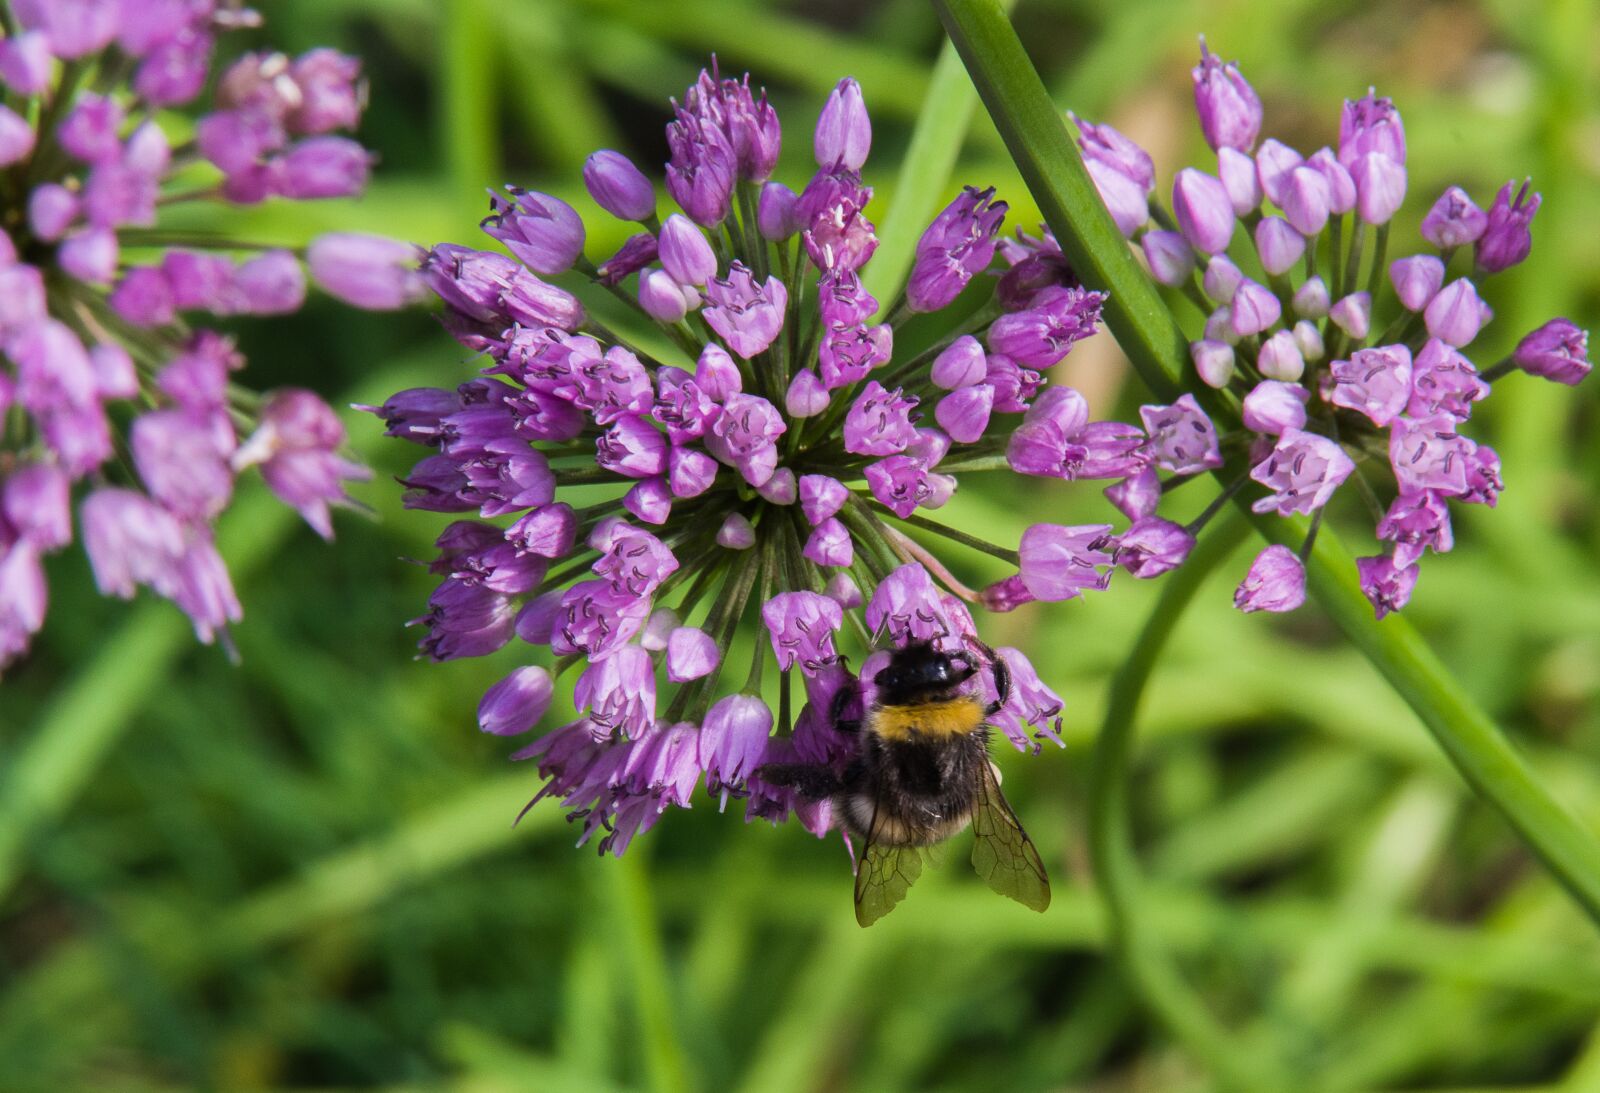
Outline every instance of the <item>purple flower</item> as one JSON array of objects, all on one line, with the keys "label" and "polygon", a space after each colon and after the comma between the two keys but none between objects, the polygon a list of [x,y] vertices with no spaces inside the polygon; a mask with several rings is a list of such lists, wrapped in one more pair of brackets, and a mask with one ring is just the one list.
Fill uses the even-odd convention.
[{"label": "purple flower", "polygon": [[871,492],[876,500],[902,519],[912,514],[916,508],[932,501],[935,496],[935,486],[924,463],[912,457],[897,454],[886,457],[867,465],[863,473]]},{"label": "purple flower", "polygon": [[1395,420],[1391,430],[1389,447],[1390,461],[1401,490],[1405,492],[1419,492],[1432,489],[1451,495],[1462,494],[1467,488],[1467,481],[1474,444],[1454,431],[1459,422],[1445,413],[1417,419],[1402,416]]},{"label": "purple flower", "polygon": [[788,299],[787,292],[780,279],[773,275],[763,286],[757,284],[749,269],[736,260],[731,267],[727,279],[714,278],[706,288],[710,303],[702,313],[706,321],[726,342],[733,352],[747,359],[765,350],[777,336],[782,326]]},{"label": "purple flower", "polygon": [[264,481],[282,501],[297,510],[324,539],[333,538],[329,503],[342,504],[348,500],[341,483],[346,480],[364,480],[370,477],[368,469],[336,454],[345,442],[345,430],[330,407],[314,393],[302,389],[285,389],[275,393],[262,406],[260,424],[249,440],[232,454],[231,461],[236,470],[259,464]]},{"label": "purple flower", "polygon": [[588,719],[597,738],[620,735],[634,740],[647,733],[654,723],[656,711],[656,681],[650,657],[641,647],[624,644],[611,655],[593,661],[578,678],[574,691],[574,705],[581,711],[587,711]]},{"label": "purple flower", "polygon": [[802,552],[803,556],[820,566],[849,566],[854,559],[854,548],[848,529],[836,518],[830,517],[818,523],[808,538]]},{"label": "purple flower", "polygon": [[1261,188],[1269,200],[1280,208],[1284,206],[1286,184],[1292,171],[1305,161],[1299,153],[1275,139],[1270,138],[1263,142],[1255,157],[1256,168]]},{"label": "purple flower", "polygon": [[1371,316],[1371,299],[1369,294],[1363,291],[1349,294],[1333,304],[1328,315],[1339,329],[1357,341],[1364,340],[1370,332]]},{"label": "purple flower", "polygon": [[547,669],[535,666],[525,666],[515,670],[488,690],[479,703],[478,721],[481,731],[497,735],[515,735],[529,731],[541,719],[551,703],[553,682]]},{"label": "purple flower", "polygon": [[1195,264],[1192,250],[1187,240],[1179,232],[1165,231],[1152,231],[1144,234],[1141,240],[1141,246],[1152,275],[1159,283],[1171,286],[1181,285],[1189,279]]},{"label": "purple flower", "polygon": [[673,630],[668,637],[665,660],[669,680],[675,683],[683,683],[704,677],[716,670],[721,661],[721,653],[715,641],[705,631],[692,627],[680,627]]},{"label": "purple flower", "polygon": [[744,694],[728,695],[711,706],[702,725],[697,744],[697,761],[706,774],[708,787],[715,793],[722,787],[740,787],[762,762],[773,724],[773,715],[761,697]]},{"label": "purple flower", "polygon": [[1218,174],[1237,216],[1244,217],[1258,208],[1262,200],[1263,192],[1255,161],[1248,155],[1232,147],[1224,146],[1217,149]]},{"label": "purple flower", "polygon": [[1478,268],[1489,273],[1498,272],[1520,263],[1531,252],[1532,240],[1529,228],[1543,198],[1537,192],[1528,197],[1531,180],[1526,180],[1512,197],[1513,182],[1507,182],[1498,193],[1487,215],[1486,227],[1476,242],[1475,259]]},{"label": "purple flower", "polygon": [[1078,143],[1083,154],[1085,166],[1119,230],[1130,239],[1149,219],[1148,198],[1154,187],[1154,167],[1149,155],[1135,143],[1109,125],[1088,123],[1073,115],[1080,132]]},{"label": "purple flower", "polygon": [[1234,602],[1236,608],[1246,613],[1259,611],[1284,612],[1295,610],[1305,602],[1305,569],[1299,558],[1287,547],[1275,544],[1267,547],[1257,555],[1244,579],[1235,591]]},{"label": "purple flower", "polygon": [[789,669],[798,664],[806,675],[814,675],[837,660],[833,636],[843,623],[842,609],[836,601],[813,592],[797,591],[778,594],[768,601],[761,611],[762,620],[770,634],[772,647],[780,668]]},{"label": "purple flower", "polygon": [[1223,341],[1204,339],[1190,344],[1190,355],[1198,376],[1207,386],[1218,389],[1225,388],[1235,373],[1236,359],[1232,346]]},{"label": "purple flower", "polygon": [[861,183],[860,177],[854,170],[840,166],[819,171],[801,194],[794,210],[802,225],[802,237],[808,256],[819,270],[858,269],[872,256],[878,244],[873,225],[864,215],[863,211],[873,192]]},{"label": "purple flower", "polygon": [[1565,318],[1558,318],[1549,321],[1522,338],[1513,352],[1512,359],[1524,372],[1570,386],[1576,385],[1592,370],[1587,355],[1587,333]]},{"label": "purple flower", "polygon": [[1437,339],[1430,339],[1416,358],[1412,372],[1411,393],[1405,412],[1412,418],[1424,418],[1440,413],[1464,422],[1471,414],[1471,403],[1487,396],[1490,388],[1479,378],[1476,368],[1461,354]]},{"label": "purple flower", "polygon": [[983,192],[969,186],[942,211],[920,238],[906,289],[907,304],[915,312],[929,312],[941,309],[954,301],[973,276],[990,266],[995,250],[994,236],[999,229],[1007,209],[1006,202],[995,202],[993,186]]},{"label": "purple flower", "polygon": [[582,173],[586,188],[591,196],[604,210],[622,220],[644,221],[655,212],[655,196],[652,184],[624,154],[610,150],[602,150],[591,154],[585,162]]},{"label": "purple flower", "polygon": [[982,437],[988,426],[994,406],[995,389],[987,384],[977,384],[959,389],[941,398],[935,408],[935,417],[939,424],[953,440],[962,443],[974,443]]},{"label": "purple flower", "polygon": [[1264,332],[1277,322],[1281,315],[1281,305],[1271,290],[1251,280],[1246,280],[1235,290],[1229,311],[1229,327],[1235,336],[1241,338]]},{"label": "purple flower", "polygon": [[1036,599],[1054,601],[1075,598],[1085,589],[1102,591],[1109,587],[1110,569],[1100,570],[1114,564],[1115,541],[1109,525],[1089,525],[1072,527],[1050,524],[1034,524],[1025,531],[1020,542],[1020,578],[1027,591]]},{"label": "purple flower", "polygon": [[1116,537],[1113,553],[1117,564],[1136,578],[1147,579],[1161,575],[1181,565],[1195,545],[1195,537],[1182,526],[1159,517],[1147,516],[1136,520],[1127,531]]},{"label": "purple flower", "polygon": [[1104,495],[1132,522],[1154,514],[1161,497],[1161,482],[1152,468],[1145,467],[1128,477],[1105,488]]},{"label": "purple flower", "polygon": [[848,489],[835,479],[824,475],[801,475],[798,481],[798,495],[802,510],[808,522],[815,526],[835,515],[843,506],[849,495]]},{"label": "purple flower", "polygon": [[982,382],[986,375],[987,365],[982,347],[975,337],[968,335],[961,335],[934,358],[929,377],[935,385],[948,390],[954,390]]},{"label": "purple flower", "polygon": [[1242,406],[1242,419],[1247,428],[1264,435],[1276,436],[1288,429],[1303,429],[1306,419],[1305,405],[1310,393],[1298,384],[1264,379],[1245,396]]},{"label": "purple flower", "polygon": [[1215,255],[1225,251],[1233,233],[1235,221],[1231,200],[1221,182],[1214,177],[1193,168],[1184,168],[1175,178],[1172,197],[1173,211],[1180,232],[1197,250]]},{"label": "purple flower", "polygon": [[889,392],[876,381],[869,381],[846,416],[844,427],[844,445],[846,451],[859,455],[885,456],[903,452],[915,437],[910,414],[917,405],[917,399],[903,397],[899,388]]},{"label": "purple flower", "polygon": [[419,649],[436,661],[488,654],[502,647],[512,637],[516,611],[513,600],[483,584],[456,580],[445,580],[430,597],[428,614],[411,621],[428,626],[428,632],[419,643]]},{"label": "purple flower", "polygon": [[1355,162],[1367,154],[1382,154],[1401,165],[1406,163],[1406,144],[1403,126],[1399,113],[1390,99],[1369,91],[1368,95],[1354,102],[1346,100],[1341,113],[1338,149],[1338,161],[1353,172]]},{"label": "purple flower", "polygon": [[427,288],[417,267],[422,251],[413,245],[382,237],[349,233],[330,233],[314,238],[307,251],[307,262],[312,277],[320,288],[344,302],[369,310],[390,310],[407,306],[425,297]]},{"label": "purple flower", "polygon": [[1267,217],[1259,221],[1254,232],[1256,247],[1264,267],[1270,275],[1286,274],[1302,258],[1307,245],[1305,237],[1290,222],[1278,217]]},{"label": "purple flower", "polygon": [[1322,172],[1310,165],[1300,165],[1289,171],[1283,186],[1282,206],[1288,223],[1303,236],[1314,236],[1321,232],[1329,219],[1331,192],[1328,181]]},{"label": "purple flower", "polygon": [[1206,142],[1216,151],[1226,146],[1247,153],[1254,145],[1260,130],[1263,114],[1260,99],[1233,62],[1224,63],[1208,51],[1201,37],[1201,61],[1192,71],[1195,103]]},{"label": "purple flower", "polygon": [[1475,205],[1467,194],[1458,187],[1450,186],[1436,202],[1421,222],[1421,233],[1424,239],[1442,249],[1450,249],[1478,241],[1488,226],[1488,215]]},{"label": "purple flower", "polygon": [[1462,347],[1474,340],[1482,326],[1490,320],[1492,312],[1478,295],[1475,285],[1467,278],[1460,278],[1443,287],[1433,298],[1424,311],[1424,319],[1429,335],[1456,347]]},{"label": "purple flower", "polygon": [[1093,334],[1106,298],[1105,294],[1078,288],[1053,288],[1042,291],[1027,310],[1001,316],[991,325],[988,337],[988,348],[1030,367],[1046,367],[1064,358],[1075,343]]},{"label": "purple flower", "polygon": [[1335,441],[1291,427],[1284,430],[1270,454],[1251,470],[1250,477],[1268,487],[1274,493],[1253,503],[1252,511],[1259,513],[1274,511],[1283,516],[1309,512],[1323,506],[1355,468],[1353,462]]},{"label": "purple flower", "polygon": [[48,599],[46,581],[38,548],[25,540],[12,543],[0,549],[0,664],[7,663],[27,650],[31,637],[41,629],[45,619]]},{"label": "purple flower", "polygon": [[659,244],[659,256],[664,268],[678,283],[688,285],[705,285],[715,276],[717,269],[716,257],[702,231],[683,214],[671,214],[663,224]]},{"label": "purple flower", "polygon": [[1406,190],[1407,176],[1403,163],[1383,153],[1375,152],[1360,156],[1349,168],[1357,190],[1357,211],[1362,221],[1371,224],[1383,224],[1388,222],[1398,210],[1403,201]]},{"label": "purple flower", "polygon": [[879,583],[866,608],[865,617],[867,627],[873,634],[880,634],[894,645],[901,646],[911,642],[931,641],[937,643],[952,636],[954,632],[950,620],[929,574],[921,564],[912,563],[898,567]]},{"label": "purple flower", "polygon": [[71,542],[70,477],[61,467],[52,464],[35,463],[24,465],[11,472],[0,484],[0,528],[9,525],[9,534],[0,531],[0,537],[19,539],[46,553],[61,548]]},{"label": "purple flower", "polygon": [[1357,206],[1358,192],[1356,183],[1349,170],[1339,162],[1331,149],[1325,147],[1320,149],[1305,161],[1306,165],[1322,174],[1328,185],[1328,207],[1331,214],[1338,215],[1348,213]]},{"label": "purple flower", "polygon": [[718,225],[728,216],[738,168],[737,155],[721,128],[708,119],[678,107],[675,119],[665,127],[671,158],[666,168],[666,182],[668,191],[690,219],[701,226],[710,228]]},{"label": "purple flower", "polygon": [[560,199],[534,192],[508,188],[512,198],[508,200],[490,192],[491,214],[481,225],[487,234],[503,243],[529,269],[548,276],[562,273],[571,268],[582,254],[585,235],[583,224],[576,211]]},{"label": "purple flower", "polygon": [[1452,530],[1445,497],[1432,489],[1413,493],[1400,492],[1377,527],[1378,538],[1396,543],[1393,555],[1395,564],[1401,568],[1412,566],[1427,548],[1439,553],[1448,552],[1453,546]]},{"label": "purple flower", "polygon": [[860,86],[855,79],[847,77],[841,80],[830,94],[823,108],[815,129],[813,146],[815,158],[819,167],[826,169],[839,165],[851,170],[860,170],[869,155],[872,135],[870,121],[864,102]]},{"label": "purple flower", "polygon": [[[1297,322],[1295,332],[1279,330],[1264,341],[1258,354],[1256,364],[1258,371],[1269,380],[1291,382],[1299,380],[1304,372],[1306,359],[1299,335],[1301,326]],[[1321,356],[1319,333],[1316,356]]]},{"label": "purple flower", "polygon": [[1362,592],[1374,606],[1376,617],[1380,620],[1388,614],[1401,609],[1408,603],[1418,576],[1418,570],[1414,565],[1398,566],[1390,555],[1356,558]]},{"label": "purple flower", "polygon": [[1421,312],[1439,291],[1442,286],[1445,271],[1443,262],[1434,256],[1419,255],[1397,260],[1390,265],[1389,274],[1398,298],[1406,309],[1413,312]]},{"label": "purple flower", "polygon": [[1330,369],[1334,384],[1329,402],[1362,413],[1379,427],[1385,427],[1405,410],[1410,399],[1413,370],[1411,353],[1403,344],[1356,350],[1350,360],[1333,361]]},{"label": "purple flower", "polygon": [[798,197],[791,189],[781,183],[769,181],[762,188],[758,203],[758,230],[764,239],[773,242],[783,242],[800,230],[801,222],[797,213]]},{"label": "purple flower", "polygon": [[1170,406],[1148,405],[1140,407],[1140,415],[1149,438],[1147,446],[1154,463],[1181,475],[1193,474],[1222,465],[1216,432],[1211,420],[1199,406],[1192,394],[1184,394]]}]

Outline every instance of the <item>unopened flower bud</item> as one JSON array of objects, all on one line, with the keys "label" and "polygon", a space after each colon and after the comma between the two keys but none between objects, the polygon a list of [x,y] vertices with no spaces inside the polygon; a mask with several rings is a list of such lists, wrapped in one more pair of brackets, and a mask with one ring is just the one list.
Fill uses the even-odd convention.
[{"label": "unopened flower bud", "polygon": [[1257,250],[1264,268],[1270,275],[1280,275],[1290,270],[1304,255],[1307,246],[1306,239],[1289,221],[1279,217],[1266,217],[1258,222],[1254,233]]},{"label": "unopened flower bud", "polygon": [[1350,337],[1358,342],[1366,338],[1370,331],[1371,317],[1371,296],[1364,291],[1350,294],[1335,302],[1330,310],[1329,315],[1333,322]]},{"label": "unopened flower bud", "polygon": [[1207,339],[1191,343],[1190,348],[1191,357],[1198,375],[1208,386],[1219,389],[1226,387],[1235,372],[1235,357],[1233,348],[1225,342]]},{"label": "unopened flower bud", "polygon": [[686,216],[674,213],[667,218],[660,233],[659,258],[667,273],[680,284],[704,285],[717,274],[717,262],[715,253],[700,228]]},{"label": "unopened flower bud", "polygon": [[1173,210],[1180,232],[1195,248],[1209,254],[1219,254],[1226,250],[1234,230],[1235,218],[1231,201],[1221,182],[1213,176],[1193,168],[1184,168],[1175,178],[1173,190]]},{"label": "unopened flower bud", "polygon": [[648,219],[655,212],[655,196],[652,184],[627,156],[613,150],[600,150],[590,155],[583,166],[582,173],[586,189],[598,205],[612,215],[622,220],[641,221]]},{"label": "unopened flower bud", "polygon": [[1399,300],[1406,309],[1413,312],[1421,312],[1442,287],[1445,270],[1443,262],[1436,257],[1428,255],[1418,255],[1396,260],[1390,265],[1389,274]]},{"label": "unopened flower bud", "polygon": [[1188,279],[1194,268],[1194,257],[1191,247],[1180,233],[1168,231],[1152,231],[1145,234],[1141,241],[1142,248],[1153,277],[1159,283],[1171,286],[1179,285]]},{"label": "unopened flower bud", "polygon": [[1261,374],[1269,380],[1292,382],[1299,380],[1303,374],[1305,365],[1304,357],[1293,333],[1289,331],[1279,331],[1264,341],[1258,354],[1257,367]]},{"label": "unopened flower bud", "polygon": [[1292,299],[1292,306],[1296,315],[1308,319],[1320,318],[1326,315],[1330,306],[1330,294],[1326,284],[1320,276],[1314,276],[1306,280],[1295,293]]}]

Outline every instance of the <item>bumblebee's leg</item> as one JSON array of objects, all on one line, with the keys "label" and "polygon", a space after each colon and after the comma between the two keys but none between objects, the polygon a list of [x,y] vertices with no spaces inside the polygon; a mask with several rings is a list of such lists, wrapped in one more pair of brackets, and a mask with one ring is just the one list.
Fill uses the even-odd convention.
[{"label": "bumblebee's leg", "polygon": [[843,783],[831,768],[814,764],[781,763],[765,765],[755,771],[756,777],[773,785],[791,787],[808,800],[822,800],[834,796],[842,787]]},{"label": "bumblebee's leg", "polygon": [[844,719],[842,715],[850,700],[857,695],[857,687],[853,684],[840,687],[831,700],[829,714],[829,722],[839,733],[854,734],[860,730],[860,720]]},{"label": "bumblebee's leg", "polygon": [[1008,664],[985,645],[985,651],[991,662],[993,673],[993,680],[997,696],[996,700],[986,708],[985,717],[993,716],[1005,706],[1011,696],[1011,675]]}]

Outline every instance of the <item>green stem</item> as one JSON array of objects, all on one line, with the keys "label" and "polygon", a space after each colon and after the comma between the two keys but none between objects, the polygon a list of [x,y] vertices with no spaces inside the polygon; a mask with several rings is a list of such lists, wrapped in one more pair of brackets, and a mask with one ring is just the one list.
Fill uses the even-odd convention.
[{"label": "green stem", "polygon": [[[1110,292],[1104,319],[1142,380],[1158,398],[1171,399],[1179,392],[1187,355],[1187,341],[1105,210],[1058,112],[996,0],[932,0],[935,7],[1033,195],[1074,269],[1088,286]],[[1547,868],[1594,920],[1600,923],[1600,850],[1594,837],[1540,784],[1504,735],[1450,675],[1410,624],[1396,616],[1377,623],[1355,579],[1354,563],[1330,528],[1323,528],[1307,567],[1310,590],[1350,639],[1409,704],[1466,781],[1505,817]],[[1297,548],[1305,537],[1305,521],[1262,516],[1254,524],[1269,540]],[[1224,410],[1215,392],[1200,390],[1195,395],[1207,409]]]},{"label": "green stem", "polygon": [[1174,1037],[1200,1058],[1230,1087],[1264,1093],[1293,1087],[1291,1083],[1277,1078],[1263,1059],[1236,1043],[1186,983],[1142,914],[1141,882],[1131,834],[1129,782],[1138,707],[1153,668],[1180,616],[1213,568],[1230,556],[1244,537],[1248,524],[1235,514],[1198,545],[1186,563],[1168,577],[1162,595],[1131,652],[1112,681],[1104,720],[1095,745],[1088,811],[1088,834],[1093,870],[1106,908],[1109,943],[1144,1001]]}]

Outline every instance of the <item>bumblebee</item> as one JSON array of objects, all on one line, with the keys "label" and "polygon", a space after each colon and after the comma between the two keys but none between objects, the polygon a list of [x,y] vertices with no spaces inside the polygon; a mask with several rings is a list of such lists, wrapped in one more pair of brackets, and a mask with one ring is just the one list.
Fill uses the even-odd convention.
[{"label": "bumblebee", "polygon": [[1001,792],[997,772],[989,757],[987,719],[1003,708],[1011,694],[1008,667],[991,649],[973,641],[992,671],[997,700],[988,706],[961,687],[983,668],[977,656],[945,654],[928,642],[914,642],[894,651],[887,666],[874,676],[876,695],[859,721],[843,719],[857,689],[844,687],[835,696],[830,714],[836,730],[859,736],[858,756],[840,775],[829,765],[768,764],[756,775],[774,785],[791,786],[809,800],[829,799],[850,834],[862,841],[854,890],[856,918],[865,927],[895,908],[921,873],[924,850],[973,827],[972,866],[991,888],[1035,910],[1043,912],[1050,902],[1048,878],[1039,854]]}]

